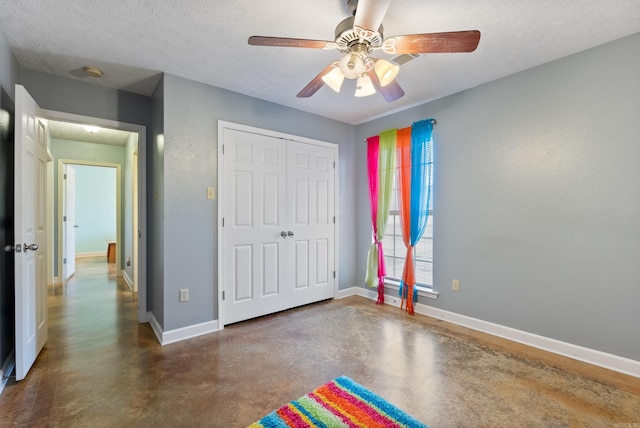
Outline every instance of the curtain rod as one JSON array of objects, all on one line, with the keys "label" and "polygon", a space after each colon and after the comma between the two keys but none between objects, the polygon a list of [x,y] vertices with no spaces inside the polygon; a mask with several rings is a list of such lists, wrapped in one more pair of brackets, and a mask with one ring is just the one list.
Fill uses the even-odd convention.
[{"label": "curtain rod", "polygon": [[[437,124],[437,120],[435,119],[431,119],[431,123],[432,125],[436,125]],[[367,139],[367,138],[365,138],[364,140],[366,143]]]}]

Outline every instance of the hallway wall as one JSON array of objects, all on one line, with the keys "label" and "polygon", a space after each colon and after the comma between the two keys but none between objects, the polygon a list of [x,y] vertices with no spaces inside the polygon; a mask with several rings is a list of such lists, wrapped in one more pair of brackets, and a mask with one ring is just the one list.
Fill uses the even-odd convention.
[{"label": "hallway wall", "polygon": [[76,255],[81,256],[85,254],[106,253],[108,241],[115,240],[117,232],[116,227],[117,211],[116,168],[81,165],[72,165],[76,173],[76,224],[80,227],[76,228]]}]

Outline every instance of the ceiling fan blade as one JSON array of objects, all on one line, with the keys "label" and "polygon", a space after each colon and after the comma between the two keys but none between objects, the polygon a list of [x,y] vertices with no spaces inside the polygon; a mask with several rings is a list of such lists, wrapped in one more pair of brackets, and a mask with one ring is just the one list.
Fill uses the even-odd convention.
[{"label": "ceiling fan blade", "polygon": [[382,48],[385,53],[394,54],[444,53],[465,52],[472,52],[477,48],[480,38],[480,32],[476,30],[470,30],[468,31],[416,34],[390,37],[384,40]]},{"label": "ceiling fan blade", "polygon": [[358,0],[354,23],[354,27],[359,27],[366,30],[377,31],[379,28],[392,0]]},{"label": "ceiling fan blade", "polygon": [[325,83],[322,79],[322,77],[330,72],[335,67],[335,63],[333,63],[328,66],[322,71],[301,90],[297,95],[298,98],[306,98],[310,97],[316,93]]},{"label": "ceiling fan blade", "polygon": [[368,74],[374,86],[379,93],[384,97],[387,102],[392,102],[402,97],[405,93],[395,79],[392,82],[385,86],[381,86],[378,76],[376,74],[373,68],[368,72]]},{"label": "ceiling fan blade", "polygon": [[405,93],[395,79],[391,83],[386,86],[380,88],[379,91],[384,98],[388,102],[392,102],[404,96]]},{"label": "ceiling fan blade", "polygon": [[248,40],[248,45],[259,46],[293,47],[305,48],[326,49],[330,49],[335,47],[335,42],[318,40],[290,38],[274,37],[260,36],[251,36]]}]

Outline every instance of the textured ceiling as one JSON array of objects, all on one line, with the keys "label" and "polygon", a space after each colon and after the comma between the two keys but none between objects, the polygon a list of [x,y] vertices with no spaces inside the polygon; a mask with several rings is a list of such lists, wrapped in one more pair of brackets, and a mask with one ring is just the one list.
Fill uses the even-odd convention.
[{"label": "textured ceiling", "polygon": [[[338,52],[296,48],[256,47],[247,45],[248,36],[257,35],[333,40],[335,26],[350,14],[345,0],[276,0],[266,1],[206,0],[111,0],[48,0],[0,0],[0,25],[21,67],[149,95],[157,83],[161,71],[349,123],[356,124],[476,86],[640,31],[640,0],[511,0],[393,0],[383,22],[385,36],[476,29],[482,33],[479,47],[474,53],[422,55],[402,66],[397,80],[407,95],[389,104],[378,94],[364,98],[353,98],[354,81],[346,81],[339,95],[324,86],[312,98],[300,99],[295,95],[327,65],[340,57]],[[85,77],[79,72],[84,65],[98,66],[105,71],[102,79]]]},{"label": "textured ceiling", "polygon": [[50,136],[55,139],[104,144],[120,146],[125,146],[130,136],[129,132],[111,129],[96,127],[91,127],[94,129],[87,130],[84,125],[77,124],[58,121],[49,120],[47,126]]}]

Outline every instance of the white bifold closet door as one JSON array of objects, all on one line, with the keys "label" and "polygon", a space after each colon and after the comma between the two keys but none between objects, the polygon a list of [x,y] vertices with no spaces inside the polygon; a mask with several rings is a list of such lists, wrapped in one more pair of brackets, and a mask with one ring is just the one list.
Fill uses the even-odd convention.
[{"label": "white bifold closet door", "polygon": [[221,271],[223,298],[223,323],[228,324],[335,297],[335,166],[336,148],[329,145],[317,145],[232,129],[224,128],[222,138],[224,146],[223,163],[223,198],[219,207],[223,218]]}]

